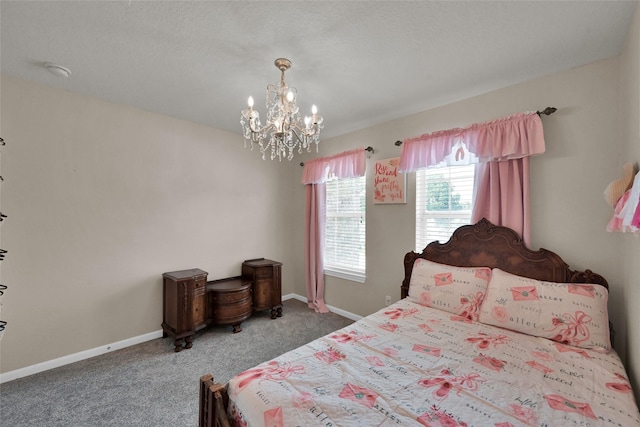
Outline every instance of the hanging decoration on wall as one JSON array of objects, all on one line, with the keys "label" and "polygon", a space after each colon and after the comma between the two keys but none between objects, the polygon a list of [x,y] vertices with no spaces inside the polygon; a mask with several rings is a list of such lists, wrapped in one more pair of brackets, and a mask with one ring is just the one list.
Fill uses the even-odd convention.
[{"label": "hanging decoration on wall", "polygon": [[386,159],[376,161],[374,172],[374,204],[399,204],[406,203],[406,194],[405,190],[406,184],[406,174],[398,172],[400,157]]},{"label": "hanging decoration on wall", "polygon": [[248,108],[242,111],[240,122],[242,126],[245,142],[250,141],[252,150],[255,144],[259,145],[263,160],[266,160],[266,152],[270,150],[270,157],[273,161],[277,156],[280,162],[284,156],[290,161],[294,155],[294,150],[301,154],[303,149],[309,152],[312,144],[318,145],[320,132],[323,127],[323,119],[318,113],[316,106],[312,105],[311,116],[304,117],[304,123],[302,123],[299,108],[296,104],[297,90],[286,85],[284,74],[291,66],[291,61],[285,58],[277,58],[274,65],[281,70],[281,77],[279,85],[268,84],[266,96],[267,121],[264,127],[261,123],[258,111],[253,109],[254,101],[252,97],[248,97]]},{"label": "hanging decoration on wall", "polygon": [[609,183],[604,192],[605,199],[610,206],[615,207],[618,201],[631,186],[633,181],[633,172],[634,168],[632,163],[627,163],[623,165],[623,172],[621,177]]},{"label": "hanging decoration on wall", "polygon": [[623,176],[611,182],[605,190],[604,195],[608,203],[614,207],[614,213],[606,228],[609,231],[615,231],[635,234],[640,236],[640,172],[637,173],[633,179],[634,167],[632,163],[628,163],[623,166]]}]

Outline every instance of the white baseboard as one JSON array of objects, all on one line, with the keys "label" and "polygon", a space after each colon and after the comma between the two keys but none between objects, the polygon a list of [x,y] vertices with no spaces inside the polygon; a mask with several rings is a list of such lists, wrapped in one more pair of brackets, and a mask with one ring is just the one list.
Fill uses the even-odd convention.
[{"label": "white baseboard", "polygon": [[[351,320],[356,321],[360,320],[363,317],[341,309],[327,304],[327,308],[332,312],[347,318]],[[307,303],[307,298],[297,294],[291,293],[292,294],[283,295],[282,300],[295,299]]]},{"label": "white baseboard", "polygon": [[0,384],[62,366],[100,355],[162,337],[163,333],[161,329],[153,332],[120,341],[80,352],[33,365],[0,374]]},{"label": "white baseboard", "polygon": [[[100,355],[162,337],[163,333],[161,329],[153,332],[120,341],[80,352],[51,360],[0,374],[0,384],[45,371],[83,360]],[[363,317],[329,305],[327,305],[330,311],[352,320],[357,321]],[[293,294],[282,295],[282,300],[295,299],[307,303],[307,299],[297,294]]]}]

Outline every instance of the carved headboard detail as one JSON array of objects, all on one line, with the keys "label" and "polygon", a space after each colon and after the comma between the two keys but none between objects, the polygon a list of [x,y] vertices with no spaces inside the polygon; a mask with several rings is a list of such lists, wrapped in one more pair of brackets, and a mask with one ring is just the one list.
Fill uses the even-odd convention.
[{"label": "carved headboard detail", "polygon": [[601,285],[608,289],[608,284],[604,277],[589,270],[583,271],[574,271],[555,253],[545,249],[534,251],[526,247],[518,234],[510,228],[494,225],[484,218],[477,223],[459,227],[453,234],[448,242],[442,244],[437,241],[432,242],[419,254],[412,251],[406,254],[404,260],[405,275],[401,289],[401,297],[405,298],[408,293],[411,274],[415,260],[421,258],[444,264],[466,267],[485,267],[498,268],[513,274],[545,281],[567,283],[591,283]]}]

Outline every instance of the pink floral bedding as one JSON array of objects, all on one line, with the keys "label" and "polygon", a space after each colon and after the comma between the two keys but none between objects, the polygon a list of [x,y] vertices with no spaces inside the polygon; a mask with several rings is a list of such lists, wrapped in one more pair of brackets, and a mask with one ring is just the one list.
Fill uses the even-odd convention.
[{"label": "pink floral bedding", "polygon": [[525,426],[640,426],[640,416],[624,369],[615,351],[605,354],[507,330],[469,320],[441,310],[426,307],[404,299],[351,325],[240,374],[228,383],[229,411],[238,426],[410,426],[490,426],[494,427]]}]

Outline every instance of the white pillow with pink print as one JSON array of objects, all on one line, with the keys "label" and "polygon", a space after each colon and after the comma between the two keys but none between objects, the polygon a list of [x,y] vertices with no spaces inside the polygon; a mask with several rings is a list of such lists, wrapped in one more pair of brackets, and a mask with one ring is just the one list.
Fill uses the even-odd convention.
[{"label": "white pillow with pink print", "polygon": [[546,282],[519,276],[494,268],[484,301],[480,307],[479,322],[500,327],[531,335],[549,339],[573,346],[607,352],[610,348],[609,327],[607,307],[608,290],[600,285]]},{"label": "white pillow with pink print", "polygon": [[419,258],[414,263],[410,281],[408,299],[423,305],[440,309],[473,320],[477,320],[480,305],[484,297],[491,274],[491,269],[486,267],[460,267],[442,264]]}]

